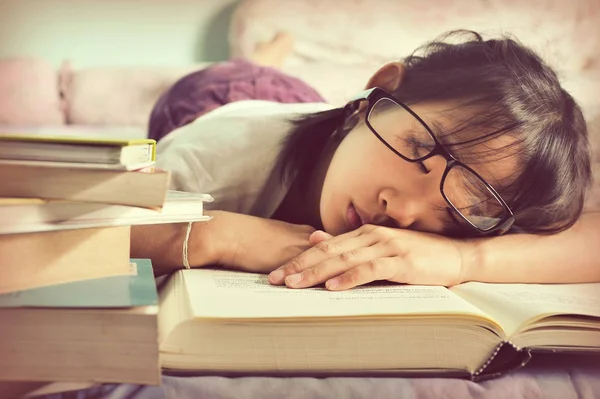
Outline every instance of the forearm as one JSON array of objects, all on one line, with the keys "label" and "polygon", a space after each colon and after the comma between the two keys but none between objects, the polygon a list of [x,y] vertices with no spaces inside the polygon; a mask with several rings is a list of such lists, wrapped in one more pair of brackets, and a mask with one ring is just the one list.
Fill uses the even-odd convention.
[{"label": "forearm", "polygon": [[[174,223],[172,224],[164,224],[132,226],[131,234],[130,257],[135,258],[142,258],[151,259],[156,276],[169,273],[183,267],[183,247],[188,223]],[[200,267],[214,262],[214,256],[211,247],[213,240],[211,234],[214,220],[194,223],[188,241],[188,259],[191,267]],[[210,217],[213,212],[206,212]]]},{"label": "forearm", "polygon": [[505,283],[563,283],[600,282],[600,212],[585,213],[574,226],[564,232],[546,236],[519,234],[475,240],[466,245],[466,253],[464,281],[475,281]]}]

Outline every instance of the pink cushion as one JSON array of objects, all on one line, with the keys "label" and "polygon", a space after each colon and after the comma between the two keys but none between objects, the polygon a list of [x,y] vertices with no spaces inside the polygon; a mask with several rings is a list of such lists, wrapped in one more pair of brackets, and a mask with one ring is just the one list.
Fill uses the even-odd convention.
[{"label": "pink cushion", "polygon": [[152,109],[161,94],[178,79],[190,72],[206,67],[209,63],[180,67],[93,67],[82,69],[75,69],[67,62],[61,67],[61,89],[65,98],[67,119],[68,124],[93,125],[113,125],[146,126]]},{"label": "pink cushion", "polygon": [[14,58],[0,61],[0,123],[7,124],[14,124],[34,126],[45,125],[57,125],[64,124],[64,115],[59,94],[57,73],[52,65],[45,61],[33,58]]}]

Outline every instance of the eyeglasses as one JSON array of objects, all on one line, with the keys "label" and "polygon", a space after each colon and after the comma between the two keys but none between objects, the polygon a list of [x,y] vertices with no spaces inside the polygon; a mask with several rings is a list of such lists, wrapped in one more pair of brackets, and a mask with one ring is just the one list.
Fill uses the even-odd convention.
[{"label": "eyeglasses", "polygon": [[366,124],[375,136],[394,153],[406,161],[419,164],[424,169],[422,162],[436,155],[442,155],[446,160],[446,167],[440,183],[441,194],[450,207],[479,235],[502,234],[510,229],[515,219],[512,211],[494,188],[472,169],[459,161],[442,146],[429,127],[419,116],[408,107],[380,88],[372,88],[361,93],[349,101],[346,107],[346,112],[353,113],[358,112],[360,103],[366,100],[368,104],[365,115]]}]

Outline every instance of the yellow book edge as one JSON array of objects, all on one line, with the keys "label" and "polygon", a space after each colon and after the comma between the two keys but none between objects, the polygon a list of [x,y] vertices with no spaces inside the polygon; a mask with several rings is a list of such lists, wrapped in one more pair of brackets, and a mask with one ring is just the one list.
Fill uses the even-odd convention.
[{"label": "yellow book edge", "polygon": [[152,146],[152,160],[156,160],[156,140],[152,139],[124,139],[116,138],[92,137],[61,135],[35,134],[0,133],[0,141],[27,142],[49,143],[64,144],[75,144],[105,146],[117,146],[122,147],[126,146],[147,144]]}]

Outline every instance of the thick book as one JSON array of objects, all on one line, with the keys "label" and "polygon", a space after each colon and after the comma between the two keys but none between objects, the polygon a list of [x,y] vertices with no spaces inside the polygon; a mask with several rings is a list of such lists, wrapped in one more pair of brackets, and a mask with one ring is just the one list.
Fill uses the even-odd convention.
[{"label": "thick book", "polygon": [[162,366],[165,372],[179,374],[262,375],[397,375],[456,376],[477,380],[493,377],[525,365],[535,351],[568,351],[600,354],[600,284],[548,285],[526,285],[467,283],[448,289],[444,287],[374,284],[340,292],[331,292],[321,288],[297,290],[269,285],[267,276],[211,269],[196,269],[175,272],[160,290],[159,335]]},{"label": "thick book", "polygon": [[206,221],[210,219],[204,212],[204,203],[214,201],[209,194],[168,191],[165,202],[160,210],[131,206],[113,205],[102,203],[52,200],[25,198],[0,198],[0,240],[3,234],[11,234],[93,228],[116,226],[125,226]]},{"label": "thick book", "polygon": [[96,202],[154,208],[160,208],[164,203],[170,180],[170,172],[153,167],[132,171],[93,169],[60,163],[18,162],[0,161],[0,197],[17,197],[59,199],[75,201]]},{"label": "thick book", "polygon": [[128,275],[130,271],[129,263],[130,249],[130,226],[112,227],[11,235],[0,235],[0,293],[30,289],[43,286],[118,275]]},{"label": "thick book", "polygon": [[157,326],[158,300],[152,266],[148,259],[131,259],[130,274],[56,285],[0,295],[0,381],[55,381],[108,382],[158,385],[160,381],[159,355],[157,343]]},{"label": "thick book", "polygon": [[92,167],[132,170],[142,168],[154,163],[156,155],[156,141],[152,139],[120,139],[101,137],[91,137],[71,135],[23,134],[0,133],[0,160],[22,161],[52,162],[82,164]]}]

